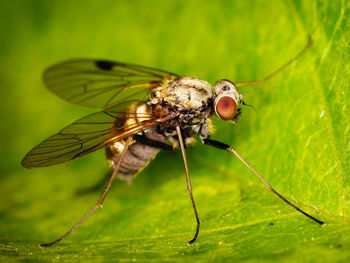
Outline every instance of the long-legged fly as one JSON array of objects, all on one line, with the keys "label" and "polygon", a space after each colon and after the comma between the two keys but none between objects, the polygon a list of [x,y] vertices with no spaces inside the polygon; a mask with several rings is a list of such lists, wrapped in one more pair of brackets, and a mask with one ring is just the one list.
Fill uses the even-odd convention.
[{"label": "long-legged fly", "polygon": [[47,247],[55,244],[67,236],[101,206],[116,176],[125,181],[129,181],[144,168],[160,149],[169,150],[180,148],[182,153],[188,190],[196,220],[196,230],[193,238],[187,243],[192,245],[196,240],[199,232],[200,222],[192,190],[185,152],[186,147],[192,146],[198,134],[202,143],[231,152],[261,180],[267,188],[290,206],[319,224],[324,225],[324,223],[305,212],[289,201],[268,184],[260,174],[253,168],[230,146],[224,143],[209,139],[212,129],[211,118],[214,114],[221,119],[236,122],[240,113],[239,104],[245,105],[236,87],[261,84],[266,81],[286,67],[303,54],[311,44],[311,37],[307,44],[295,57],[261,80],[246,82],[234,83],[225,79],[219,81],[213,86],[207,82],[199,79],[181,76],[165,71],[137,65],[103,60],[80,59],[63,62],[48,68],[44,73],[44,81],[49,90],[65,100],[78,105],[102,109],[102,111],[84,117],[74,122],[42,142],[29,152],[22,161],[23,166],[29,168],[49,166],[76,159],[103,147],[106,149],[106,155],[113,172],[103,192],[95,206],[66,233],[51,243],[42,244],[41,247]]}]

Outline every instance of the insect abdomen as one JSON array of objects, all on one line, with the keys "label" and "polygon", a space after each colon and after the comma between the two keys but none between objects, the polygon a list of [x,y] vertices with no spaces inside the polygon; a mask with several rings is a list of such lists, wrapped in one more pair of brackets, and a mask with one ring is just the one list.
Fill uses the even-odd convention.
[{"label": "insect abdomen", "polygon": [[[130,145],[120,166],[117,176],[121,179],[129,183],[138,173],[142,171],[155,156],[158,152],[159,148],[143,144],[144,143],[136,142],[134,144]],[[112,167],[115,167],[118,162],[120,158],[120,155],[124,147],[123,142],[117,142],[110,145],[106,148],[106,154],[109,161]],[[156,140],[160,142],[166,141],[163,135],[150,133],[146,135],[148,139],[152,139]]]}]

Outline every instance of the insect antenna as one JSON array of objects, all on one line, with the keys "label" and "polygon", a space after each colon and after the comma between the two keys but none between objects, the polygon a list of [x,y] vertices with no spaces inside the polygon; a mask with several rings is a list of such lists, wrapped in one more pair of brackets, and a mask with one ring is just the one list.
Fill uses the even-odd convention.
[{"label": "insect antenna", "polygon": [[307,44],[304,46],[305,47],[291,59],[283,65],[275,70],[275,71],[271,73],[262,79],[253,81],[241,82],[235,83],[236,88],[237,87],[250,86],[259,85],[265,82],[271,78],[276,75],[288,66],[294,62],[307,51],[311,44],[313,40],[311,36],[309,36]]},{"label": "insect antenna", "polygon": [[240,99],[238,102],[243,105],[246,106],[253,108],[256,113],[256,108],[252,105],[251,104],[247,104],[242,100]]},{"label": "insect antenna", "polygon": [[200,226],[200,222],[196,206],[193,195],[189,172],[188,169],[186,156],[185,149],[181,132],[181,130],[179,126],[177,126],[176,129],[178,136],[179,141],[183,159],[184,163],[186,176],[187,186],[192,204],[195,216],[197,223],[196,231],[194,236],[193,239],[188,242],[188,245],[192,245],[196,240],[198,236]]},{"label": "insect antenna", "polygon": [[116,176],[122,162],[124,158],[128,148],[131,143],[133,137],[129,137],[126,141],[124,148],[121,154],[121,156],[108,182],[108,183],[98,201],[94,207],[83,217],[67,232],[63,235],[57,239],[49,243],[44,244],[40,244],[40,247],[48,247],[53,245],[59,242],[70,234],[80,225],[93,213],[99,208],[101,207],[111,187],[112,183]]},{"label": "insect antenna", "polygon": [[208,139],[204,139],[204,144],[205,144],[221,149],[228,151],[232,153],[247,167],[258,177],[260,181],[262,181],[267,188],[281,199],[286,203],[291,206],[299,212],[303,214],[322,226],[326,226],[325,222],[319,220],[304,211],[289,201],[283,196],[276,191],[259,173],[242,158],[233,148],[233,147],[220,142]]}]

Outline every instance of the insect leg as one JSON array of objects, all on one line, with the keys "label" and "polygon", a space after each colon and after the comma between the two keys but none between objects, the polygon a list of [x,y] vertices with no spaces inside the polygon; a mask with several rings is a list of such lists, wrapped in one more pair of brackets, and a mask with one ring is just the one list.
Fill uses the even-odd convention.
[{"label": "insect leg", "polygon": [[177,126],[176,129],[178,136],[181,150],[184,163],[186,176],[187,183],[187,187],[191,199],[194,212],[197,223],[196,231],[194,236],[193,239],[188,242],[188,246],[189,245],[193,244],[196,240],[198,236],[200,226],[200,222],[194,199],[192,192],[192,188],[187,163],[184,144],[180,128],[181,127]]},{"label": "insect leg", "polygon": [[149,146],[162,149],[165,150],[172,151],[173,149],[173,147],[171,145],[161,142],[153,140],[141,135],[134,135],[133,137],[136,141],[146,145]]},{"label": "insect leg", "polygon": [[319,224],[323,226],[325,225],[325,222],[319,220],[310,215],[289,201],[275,190],[260,174],[243,159],[232,147],[226,144],[213,140],[207,139],[203,139],[204,144],[228,151],[232,153],[247,167],[258,177],[260,181],[262,181],[267,188],[281,199],[286,203],[291,206],[299,212],[303,214]]},{"label": "insect leg", "polygon": [[45,244],[41,244],[40,247],[48,247],[53,245],[59,242],[71,233],[81,224],[93,213],[99,208],[101,207],[103,203],[112,184],[112,183],[116,176],[122,161],[125,156],[126,153],[128,148],[132,141],[132,137],[129,137],[126,141],[124,148],[121,154],[121,157],[118,162],[114,170],[112,175],[109,180],[109,181],[98,201],[94,207],[82,218],[67,232],[63,235],[57,239],[52,242]]},{"label": "insect leg", "polygon": [[294,57],[278,68],[276,70],[265,77],[259,80],[243,82],[234,83],[236,87],[248,86],[259,85],[265,82],[277,74],[288,66],[294,62],[301,56],[305,53],[305,52],[310,46],[312,42],[312,38],[310,35],[307,44],[304,46],[302,50],[297,53]]}]

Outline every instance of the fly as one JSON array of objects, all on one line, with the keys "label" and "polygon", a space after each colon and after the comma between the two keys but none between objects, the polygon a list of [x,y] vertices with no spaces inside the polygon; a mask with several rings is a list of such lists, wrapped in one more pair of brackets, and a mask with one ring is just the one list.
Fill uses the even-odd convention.
[{"label": "fly", "polygon": [[63,99],[74,104],[95,108],[101,108],[102,111],[85,116],[43,141],[29,152],[21,162],[24,167],[29,168],[49,166],[73,160],[104,147],[108,161],[113,171],[107,185],[95,206],[66,233],[52,242],[39,245],[44,248],[56,244],[72,232],[103,204],[114,179],[118,177],[122,180],[129,182],[148,164],[160,149],[169,150],[180,148],[183,158],[187,185],[196,221],[196,230],[194,236],[188,243],[190,245],[195,242],[199,234],[200,222],[192,190],[191,182],[186,159],[185,149],[193,144],[198,135],[203,144],[215,147],[232,153],[262,181],[266,187],[286,203],[309,218],[321,225],[325,224],[299,208],[280,194],[252,167],[230,145],[209,139],[212,129],[211,118],[214,114],[221,119],[236,122],[241,111],[239,105],[245,105],[238,91],[237,87],[261,84],[271,78],[290,64],[303,54],[311,44],[311,37],[307,44],[295,57],[263,79],[255,81],[235,83],[224,79],[219,81],[213,86],[207,82],[199,79],[181,76],[165,71],[137,65],[103,60],[92,60],[88,59],[72,60],[60,63],[49,68],[44,72],[44,81],[48,89]]}]

